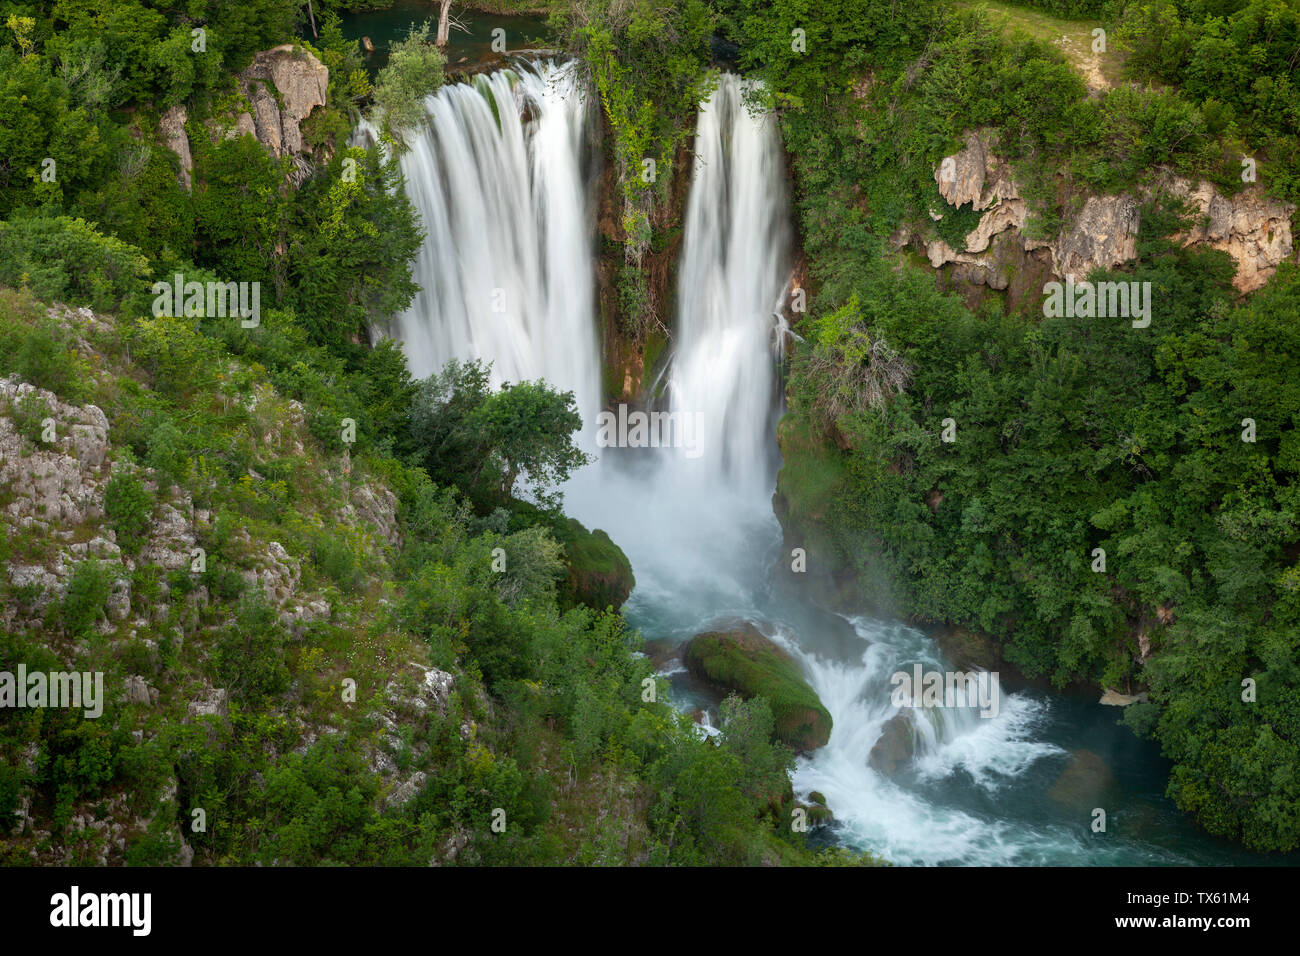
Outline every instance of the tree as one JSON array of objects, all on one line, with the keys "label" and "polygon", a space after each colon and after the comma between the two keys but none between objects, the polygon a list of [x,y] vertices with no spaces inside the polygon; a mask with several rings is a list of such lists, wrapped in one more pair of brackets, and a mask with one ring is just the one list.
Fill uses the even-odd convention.
[{"label": "tree", "polygon": [[440,48],[445,47],[449,39],[450,17],[450,10],[451,0],[441,0],[440,14],[436,40],[436,45]]},{"label": "tree", "polygon": [[566,481],[572,472],[590,461],[591,457],[579,450],[572,440],[572,435],[581,428],[582,420],[577,410],[573,392],[557,393],[541,381],[507,384],[476,411],[475,419],[483,430],[491,452],[490,465],[499,475],[501,500],[513,498],[516,481],[522,474],[526,474],[532,497],[543,507],[558,507],[560,495],[551,488]]},{"label": "tree", "polygon": [[425,120],[424,99],[438,89],[444,82],[445,55],[430,41],[431,23],[426,20],[421,25],[411,27],[406,38],[392,45],[387,66],[380,70],[375,83],[373,117],[381,127],[385,139],[399,151],[405,148],[404,136],[408,131],[421,127]]},{"label": "tree", "polygon": [[582,427],[573,392],[558,393],[543,382],[506,383],[499,392],[490,391],[489,368],[477,360],[463,363],[452,359],[442,371],[420,384],[410,410],[412,440],[424,450],[427,470],[437,483],[457,485],[481,507],[510,503],[520,476],[527,477],[530,497],[544,508],[557,508],[561,497],[553,487],[566,481],[572,472],[591,459],[574,445],[571,435]]}]

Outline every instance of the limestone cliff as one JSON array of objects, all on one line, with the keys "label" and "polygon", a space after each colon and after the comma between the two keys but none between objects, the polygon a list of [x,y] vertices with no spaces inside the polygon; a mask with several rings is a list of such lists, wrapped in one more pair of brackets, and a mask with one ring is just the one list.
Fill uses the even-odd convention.
[{"label": "limestone cliff", "polygon": [[[329,69],[311,52],[286,44],[256,53],[252,63],[235,77],[246,108],[232,115],[210,121],[210,132],[217,136],[233,137],[247,133],[253,136],[276,158],[288,156],[294,163],[291,178],[295,185],[300,184],[311,171],[310,150],[304,141],[302,125],[315,109],[326,104],[329,79]],[[190,188],[193,165],[188,135],[185,128],[188,116],[184,106],[176,105],[166,111],[159,122],[161,141],[179,157],[181,168],[179,179],[184,188]]]},{"label": "limestone cliff", "polygon": [[[1296,207],[1269,196],[1261,187],[1253,186],[1227,197],[1208,182],[1195,182],[1167,173],[1134,193],[1087,197],[1054,237],[1035,240],[1024,235],[1030,212],[1007,163],[996,155],[996,138],[988,131],[972,131],[960,151],[943,159],[934,174],[942,198],[955,209],[968,203],[983,216],[958,250],[939,238],[919,238],[933,268],[956,264],[961,279],[1001,290],[1007,289],[1024,266],[1036,263],[1054,277],[1083,279],[1092,270],[1113,268],[1135,258],[1141,203],[1166,194],[1184,200],[1201,220],[1183,238],[1188,244],[1204,244],[1228,253],[1236,264],[1235,288],[1244,293],[1259,289],[1293,251],[1291,219]],[[915,239],[909,230],[895,235],[900,246]],[[945,211],[935,210],[931,217],[941,218]]]}]

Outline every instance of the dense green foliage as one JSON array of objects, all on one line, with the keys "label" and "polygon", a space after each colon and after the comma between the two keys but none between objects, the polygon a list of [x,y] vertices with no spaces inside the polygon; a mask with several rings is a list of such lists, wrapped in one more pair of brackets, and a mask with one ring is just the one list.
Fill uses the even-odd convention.
[{"label": "dense green foliage", "polygon": [[[1129,279],[1152,282],[1156,311],[1149,333],[1122,320],[1077,318],[1022,319],[991,309],[977,317],[918,275],[899,275],[881,262],[840,273],[822,292],[831,302],[853,289],[855,329],[896,349],[914,378],[904,393],[871,407],[835,408],[816,368],[820,359],[834,365],[839,335],[826,327],[795,365],[793,409],[820,428],[835,426],[853,444],[832,499],[841,521],[828,533],[882,600],[896,600],[901,611],[984,630],[1004,640],[1006,656],[1029,674],[1049,673],[1058,683],[1083,678],[1105,686],[1149,685],[1152,703],[1135,705],[1125,716],[1139,731],[1154,731],[1176,764],[1169,792],[1208,829],[1260,848],[1289,849],[1300,843],[1300,793],[1295,790],[1297,709],[1295,565],[1300,529],[1295,479],[1300,397],[1286,368],[1296,361],[1300,276],[1290,267],[1246,305],[1234,305],[1228,270],[1218,253],[1194,253],[1152,236]],[[1243,700],[1243,679],[1259,686],[1258,702]],[[941,440],[950,419],[956,441]],[[1259,437],[1245,441],[1250,418]]]},{"label": "dense green foliage", "polygon": [[379,71],[374,88],[375,109],[387,140],[399,148],[404,144],[403,134],[422,128],[425,121],[424,99],[442,84],[446,57],[434,44],[430,36],[435,30],[431,20],[412,26],[406,39],[393,44],[386,66]]},{"label": "dense green foliage", "polygon": [[559,505],[557,487],[590,458],[573,443],[573,434],[582,426],[572,393],[556,394],[541,382],[508,383],[494,393],[489,386],[489,368],[476,360],[465,364],[453,359],[442,371],[421,383],[410,408],[412,440],[423,450],[426,470],[435,478],[465,488],[479,507],[487,510],[510,503],[515,496],[515,482],[525,474],[531,499],[551,509]]},{"label": "dense green foliage", "polygon": [[1265,172],[1280,193],[1293,200],[1300,198],[1300,176],[1294,146],[1300,135],[1300,0],[1234,0],[1225,3],[1202,0],[1158,0],[1124,3],[1117,40],[1131,52],[1125,68],[1136,77],[1175,84],[1188,99],[1198,107],[1212,130],[1239,133],[1250,148],[1267,156]]},{"label": "dense green foliage", "polygon": [[[247,65],[254,52],[289,39],[299,8],[282,0],[268,0],[231,10],[223,3],[181,14],[167,6],[119,2],[101,14],[75,4],[40,17],[11,2],[0,9],[9,24],[0,36],[0,209],[0,278],[45,298],[84,301],[98,309],[145,308],[138,279],[185,273],[219,281],[260,282],[263,303],[298,313],[315,339],[354,365],[365,358],[356,344],[369,322],[408,305],[415,291],[408,262],[423,237],[400,186],[398,168],[376,151],[346,147],[350,112],[371,92],[355,45],[344,41],[335,19],[322,16],[319,56],[330,69],[329,100],[302,125],[313,163],[302,189],[284,189],[292,160],[275,158],[251,137],[212,137],[203,126],[209,120],[229,124],[242,105],[233,73]],[[161,111],[176,102],[189,107],[193,189],[179,184],[177,160],[162,141],[157,125]],[[206,50],[190,51],[190,29],[206,29]]]},{"label": "dense green foliage", "polygon": [[[1155,313],[1149,330],[1107,318],[1043,318],[1036,308],[1008,315],[995,298],[974,312],[892,251],[887,237],[945,211],[933,232],[957,245],[979,216],[944,206],[932,174],[972,129],[991,129],[1030,207],[1029,237],[1052,238],[1083,195],[1131,189],[1169,171],[1240,189],[1240,155],[1255,150],[1262,182],[1276,194],[1295,197],[1295,135],[1296,3],[1029,3],[1057,16],[1099,16],[1127,51],[1129,76],[1160,81],[1087,96],[1082,78],[1052,46],[993,29],[978,13],[937,3],[910,4],[906,12],[867,0],[814,10],[794,0],[724,4],[743,65],[764,77],[797,167],[799,211],[815,297],[791,373],[780,486],[787,520],[816,549],[854,571],[854,585],[836,597],[988,632],[1025,674],[1151,691],[1124,716],[1138,733],[1154,735],[1174,764],[1168,793],[1208,830],[1265,850],[1300,846],[1296,585],[1300,524],[1295,478],[1300,396],[1293,386],[1300,276],[1287,267],[1249,301],[1237,301],[1226,256],[1186,248],[1167,237],[1187,224],[1176,207],[1143,208],[1138,260],[1130,271],[1093,278],[1151,283]],[[790,46],[795,27],[805,31],[805,52]]]}]

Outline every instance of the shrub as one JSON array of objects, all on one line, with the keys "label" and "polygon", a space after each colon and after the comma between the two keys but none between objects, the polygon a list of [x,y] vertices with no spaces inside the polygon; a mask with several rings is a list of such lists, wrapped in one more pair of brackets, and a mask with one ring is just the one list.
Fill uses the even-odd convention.
[{"label": "shrub", "polygon": [[23,380],[73,401],[83,397],[89,372],[77,355],[67,330],[55,322],[44,319],[18,338],[13,355],[4,362],[4,366],[16,373]]},{"label": "shrub", "polygon": [[132,472],[118,471],[110,480],[105,492],[105,511],[109,525],[116,532],[117,542],[123,553],[136,554],[147,539],[152,511],[152,501],[138,476]]},{"label": "shrub", "polygon": [[170,419],[163,418],[149,436],[147,444],[148,449],[146,461],[149,466],[175,483],[180,483],[186,478],[189,466],[185,436]]},{"label": "shrub", "polygon": [[406,39],[392,44],[388,65],[378,72],[374,90],[375,111],[381,115],[385,133],[399,144],[402,132],[422,125],[424,118],[424,98],[442,85],[445,56],[430,41],[431,22],[427,20],[418,26],[412,25]]},{"label": "shrub", "polygon": [[242,703],[257,703],[281,693],[288,688],[290,680],[289,671],[282,658],[283,630],[277,622],[275,610],[260,591],[253,591],[244,595],[239,603],[235,620],[219,641],[212,659],[214,678],[228,690],[233,699]]},{"label": "shrub", "polygon": [[87,634],[103,613],[111,590],[112,580],[109,570],[101,561],[86,560],[76,564],[61,606],[63,627],[71,637],[81,637]]},{"label": "shrub", "polygon": [[55,218],[39,217],[0,222],[0,281],[14,286],[27,286],[40,299],[87,306],[100,311],[115,310],[127,304],[141,308],[148,289],[146,281],[147,261],[138,249],[114,237],[101,234],[95,225],[78,218],[62,216]]}]

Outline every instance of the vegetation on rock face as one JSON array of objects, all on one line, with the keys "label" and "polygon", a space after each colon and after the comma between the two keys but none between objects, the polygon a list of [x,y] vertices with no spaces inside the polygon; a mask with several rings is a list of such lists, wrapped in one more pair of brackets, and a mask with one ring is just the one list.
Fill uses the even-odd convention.
[{"label": "vegetation on rock face", "polygon": [[622,204],[620,223],[625,265],[617,279],[620,313],[632,338],[641,343],[654,325],[647,277],[642,270],[643,259],[653,243],[652,213],[669,199],[677,148],[690,134],[699,102],[710,94],[709,45],[716,17],[703,0],[574,0],[552,14],[552,22],[566,47],[579,57],[602,108],[602,115],[610,134]]},{"label": "vegetation on rock face", "polygon": [[797,750],[806,752],[824,746],[829,739],[832,726],[831,716],[803,677],[798,665],[788,654],[749,624],[732,631],[703,633],[694,637],[685,647],[683,662],[699,678],[727,691],[734,691],[746,699],[761,698],[770,706],[775,738]]}]

